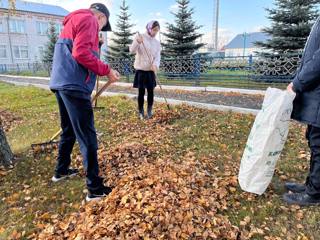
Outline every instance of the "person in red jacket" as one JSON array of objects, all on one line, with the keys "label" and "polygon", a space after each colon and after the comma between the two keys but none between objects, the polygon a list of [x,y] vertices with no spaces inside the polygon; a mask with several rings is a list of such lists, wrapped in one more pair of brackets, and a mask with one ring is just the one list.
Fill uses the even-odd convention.
[{"label": "person in red jacket", "polygon": [[80,150],[82,154],[84,167],[86,171],[86,180],[88,191],[86,199],[88,201],[99,199],[109,194],[113,190],[103,184],[103,180],[99,175],[99,167],[97,159],[97,152],[98,146],[96,132],[94,125],[94,118],[91,100],[91,94],[94,88],[97,75],[102,76],[107,76],[111,82],[119,81],[120,76],[118,72],[112,69],[106,64],[99,59],[99,31],[111,31],[109,19],[110,14],[106,6],[100,3],[90,5],[90,9],[83,9],[75,11],[66,16],[63,23],[64,27],[62,32],[55,46],[50,84],[50,88],[55,94],[58,102],[59,108],[62,133],[60,137],[59,150],[55,172],[52,181],[56,182],[69,177],[76,175],[79,170],[70,168],[71,158],[70,156],[76,139],[80,146]]}]

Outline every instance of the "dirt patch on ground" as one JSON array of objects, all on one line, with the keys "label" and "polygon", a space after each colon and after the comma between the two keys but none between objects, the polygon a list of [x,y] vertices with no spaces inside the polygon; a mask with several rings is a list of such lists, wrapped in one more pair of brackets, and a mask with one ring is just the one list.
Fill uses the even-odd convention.
[{"label": "dirt patch on ground", "polygon": [[[162,93],[159,89],[155,89],[155,97],[164,97],[184,101],[188,101],[204,103],[222,105],[228,106],[232,106],[244,108],[259,109],[261,108],[264,96],[262,95],[245,94],[233,92],[222,92],[200,91],[173,90],[165,90],[164,89]],[[129,87],[112,86],[106,91],[113,92],[124,93],[137,94],[137,89]]]}]

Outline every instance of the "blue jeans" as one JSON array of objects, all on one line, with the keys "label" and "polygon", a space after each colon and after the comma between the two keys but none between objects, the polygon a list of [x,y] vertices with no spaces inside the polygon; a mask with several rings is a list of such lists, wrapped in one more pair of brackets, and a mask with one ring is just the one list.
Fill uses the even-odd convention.
[{"label": "blue jeans", "polygon": [[98,146],[96,133],[94,125],[94,118],[93,111],[89,95],[85,99],[82,95],[77,96],[73,91],[55,91],[55,93],[59,106],[61,126],[62,132],[60,138],[58,158],[57,159],[56,173],[62,174],[66,174],[71,162],[71,158],[70,156],[76,139],[79,144],[81,153],[83,157],[83,163],[86,174],[86,182],[89,190],[96,190],[103,186],[103,179],[99,175],[99,167],[97,157],[97,152]]}]

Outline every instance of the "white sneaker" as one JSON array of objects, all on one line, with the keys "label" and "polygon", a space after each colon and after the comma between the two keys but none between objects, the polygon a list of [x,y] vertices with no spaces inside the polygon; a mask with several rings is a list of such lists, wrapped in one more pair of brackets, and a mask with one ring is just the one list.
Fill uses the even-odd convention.
[{"label": "white sneaker", "polygon": [[70,168],[69,170],[68,168],[67,174],[62,174],[54,173],[56,174],[52,177],[51,181],[52,179],[52,182],[57,182],[67,178],[70,178],[75,176],[78,175],[79,171],[78,169],[74,169]]},{"label": "white sneaker", "polygon": [[113,190],[109,187],[103,186],[103,187],[95,191],[92,191],[88,190],[88,193],[86,197],[86,201],[88,202],[92,201],[96,201],[100,200],[104,197],[105,197],[111,193],[112,191]]}]

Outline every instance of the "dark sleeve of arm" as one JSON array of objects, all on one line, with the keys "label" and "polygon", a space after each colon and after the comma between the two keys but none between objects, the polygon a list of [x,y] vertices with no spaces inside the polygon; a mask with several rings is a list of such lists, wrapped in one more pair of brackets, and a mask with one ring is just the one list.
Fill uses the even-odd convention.
[{"label": "dark sleeve of arm", "polygon": [[314,53],[312,58],[307,62],[303,64],[296,75],[293,80],[293,84],[294,90],[299,91],[301,92],[310,90],[314,88],[318,85],[320,84],[320,49]]}]

